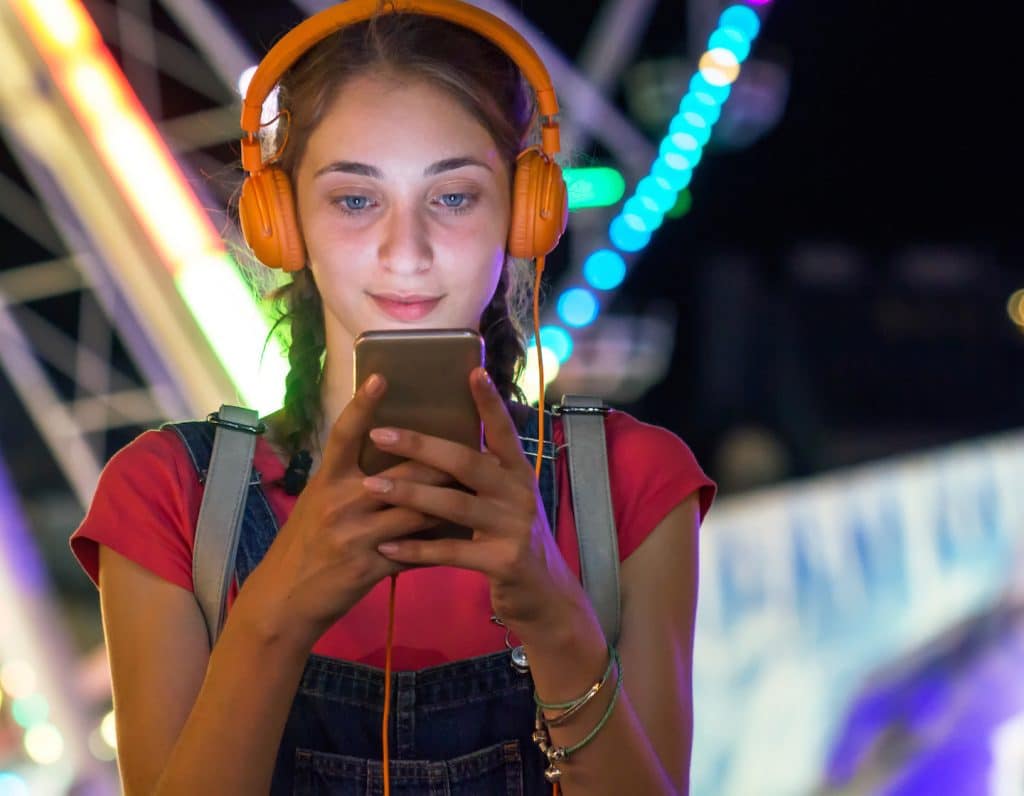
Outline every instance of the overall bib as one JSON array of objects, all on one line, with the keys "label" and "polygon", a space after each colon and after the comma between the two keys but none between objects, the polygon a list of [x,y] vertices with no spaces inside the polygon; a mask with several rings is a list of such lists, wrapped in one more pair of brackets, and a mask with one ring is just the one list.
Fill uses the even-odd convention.
[{"label": "overall bib", "polygon": [[[394,796],[547,796],[552,790],[542,774],[548,762],[531,739],[534,721],[533,685],[531,676],[513,669],[509,650],[414,671],[393,672],[389,729],[390,783]],[[286,723],[272,779],[271,793],[275,796],[370,796],[383,793],[381,732],[385,686],[383,669],[313,654],[309,657]],[[245,507],[236,560],[236,577],[240,586],[265,555],[279,528],[254,471]],[[200,477],[205,475],[212,450],[215,426],[204,421],[170,424],[183,440]],[[550,527],[555,528],[557,501],[551,415],[545,414],[545,451],[539,486]],[[511,406],[524,451],[532,461],[537,451],[537,413],[527,407]]]}]

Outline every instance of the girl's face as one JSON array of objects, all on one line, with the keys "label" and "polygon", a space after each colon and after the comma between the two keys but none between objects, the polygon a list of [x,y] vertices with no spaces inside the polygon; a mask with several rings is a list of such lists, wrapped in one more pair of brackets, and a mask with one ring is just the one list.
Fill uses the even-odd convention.
[{"label": "girl's face", "polygon": [[380,329],[459,327],[478,328],[480,316],[492,297],[504,262],[510,214],[510,174],[492,138],[477,120],[444,91],[422,81],[366,76],[347,81],[311,136],[296,175],[297,208],[311,268],[324,303],[328,345],[347,345],[364,330]]}]

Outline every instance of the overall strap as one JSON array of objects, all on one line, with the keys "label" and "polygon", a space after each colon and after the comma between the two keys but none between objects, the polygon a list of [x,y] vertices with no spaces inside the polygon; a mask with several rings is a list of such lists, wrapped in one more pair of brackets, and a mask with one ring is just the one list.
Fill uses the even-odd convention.
[{"label": "overall strap", "polygon": [[577,532],[583,586],[597,614],[608,642],[613,645],[617,643],[620,630],[619,558],[616,528],[611,499],[604,417],[608,410],[600,398],[581,395],[563,395],[558,411],[561,415],[568,452],[568,463],[573,510]]},{"label": "overall strap", "polygon": [[242,516],[251,479],[256,436],[265,430],[255,410],[223,405],[218,413],[211,414],[208,419],[216,428],[196,530],[193,551],[193,590],[206,623],[211,649],[219,636],[224,623],[228,592],[233,577]]}]

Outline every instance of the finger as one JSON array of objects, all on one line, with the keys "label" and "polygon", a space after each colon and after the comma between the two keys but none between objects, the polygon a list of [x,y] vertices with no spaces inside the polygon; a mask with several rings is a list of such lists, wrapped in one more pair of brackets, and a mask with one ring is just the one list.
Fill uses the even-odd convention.
[{"label": "finger", "polygon": [[395,480],[405,480],[434,485],[443,485],[452,483],[453,479],[452,475],[444,471],[420,462],[411,460],[403,462],[377,474],[378,476]]},{"label": "finger", "polygon": [[[449,474],[418,462],[407,461],[379,473],[379,477],[391,480],[400,480],[439,486],[453,485],[454,478]],[[362,514],[379,511],[383,507],[390,504],[378,499],[376,495],[362,488],[361,481],[366,476],[349,474],[342,480],[333,480],[328,488],[335,490],[355,490],[355,496],[349,504],[349,510],[354,513]]]},{"label": "finger", "polygon": [[479,493],[489,493],[501,486],[500,460],[491,453],[484,454],[463,444],[405,429],[379,428],[370,430],[371,438],[378,448],[448,474],[460,483]]},{"label": "finger", "polygon": [[365,435],[373,423],[374,412],[387,387],[385,379],[380,374],[372,374],[359,388],[353,397],[345,407],[332,427],[325,447],[322,467],[329,474],[333,475],[357,465],[360,446]]},{"label": "finger", "polygon": [[435,517],[428,516],[416,510],[404,507],[396,507],[392,506],[370,514],[365,521],[365,532],[374,544],[399,537],[406,536],[417,531],[428,529],[439,524],[440,520]]},{"label": "finger", "polygon": [[488,518],[483,501],[475,495],[457,489],[420,484],[415,482],[385,479],[375,476],[364,478],[363,485],[374,498],[392,506],[400,506],[417,511],[423,514],[446,519],[467,527],[475,528],[487,522]]},{"label": "finger", "polygon": [[497,570],[494,548],[490,543],[479,540],[451,539],[432,540],[396,539],[383,542],[377,546],[378,552],[389,560],[407,565],[430,566],[428,565],[449,566],[478,571],[489,575]]},{"label": "finger", "polygon": [[512,467],[519,467],[526,461],[515,425],[502,399],[485,368],[476,368],[470,376],[471,389],[483,426],[487,449],[499,458],[502,464]]}]

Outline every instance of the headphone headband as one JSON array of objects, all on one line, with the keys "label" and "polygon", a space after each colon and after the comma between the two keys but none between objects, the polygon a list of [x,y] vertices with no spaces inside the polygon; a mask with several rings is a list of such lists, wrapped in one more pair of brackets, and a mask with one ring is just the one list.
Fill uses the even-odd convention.
[{"label": "headphone headband", "polygon": [[446,19],[475,32],[491,41],[509,56],[535,90],[540,114],[549,118],[542,126],[542,149],[549,157],[558,152],[560,146],[558,124],[550,120],[560,111],[548,71],[539,57],[523,36],[502,20],[462,0],[384,0],[348,0],[311,16],[291,30],[275,44],[262,60],[250,82],[242,106],[241,127],[247,134],[242,143],[242,160],[244,169],[251,173],[261,169],[263,164],[259,146],[255,139],[261,124],[262,107],[266,98],[284,74],[302,55],[319,42],[340,29],[373,18],[380,7],[382,14],[405,12]]}]

